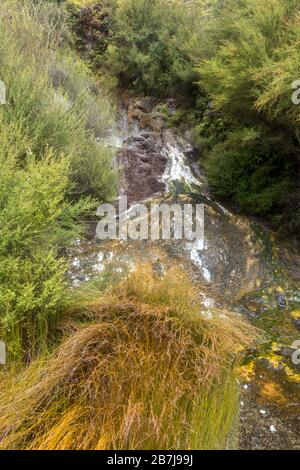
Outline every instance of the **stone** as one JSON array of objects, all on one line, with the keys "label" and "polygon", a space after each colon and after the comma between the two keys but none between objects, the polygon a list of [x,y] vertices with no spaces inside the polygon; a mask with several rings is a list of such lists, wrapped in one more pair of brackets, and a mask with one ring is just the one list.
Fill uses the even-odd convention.
[{"label": "stone", "polygon": [[287,302],[285,298],[282,294],[276,294],[276,299],[279,307],[283,309],[285,309],[287,306]]},{"label": "stone", "polygon": [[167,103],[168,110],[168,114],[171,116],[174,116],[176,113],[176,103],[174,99],[170,98]]},{"label": "stone", "polygon": [[135,107],[144,112],[145,113],[150,113],[155,105],[156,101],[155,97],[147,96],[137,100],[135,103]]},{"label": "stone", "polygon": [[296,328],[300,331],[300,318],[295,320],[294,319],[294,324]]},{"label": "stone", "polygon": [[142,201],[165,191],[165,184],[160,180],[166,168],[167,161],[166,157],[162,154],[162,150],[158,143],[151,137],[145,138],[141,135],[137,138],[133,137],[129,139],[119,155],[120,162],[123,169],[123,188],[122,192],[127,195],[129,205]]}]

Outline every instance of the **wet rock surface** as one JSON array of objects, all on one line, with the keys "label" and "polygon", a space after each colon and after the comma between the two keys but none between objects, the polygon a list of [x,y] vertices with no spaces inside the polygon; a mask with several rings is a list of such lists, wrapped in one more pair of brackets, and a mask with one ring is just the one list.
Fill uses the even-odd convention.
[{"label": "wet rock surface", "polygon": [[267,268],[261,257],[261,247],[259,242],[252,231],[251,225],[247,219],[239,218],[222,213],[220,208],[213,208],[206,203],[205,210],[205,245],[203,250],[198,252],[195,258],[195,262],[201,266],[205,266],[211,274],[211,281],[216,289],[232,299],[239,298],[246,293],[258,289],[270,279]]},{"label": "wet rock surface", "polygon": [[[254,351],[249,352],[246,365],[241,369],[241,418],[240,449],[299,449],[300,383],[300,371],[292,362],[293,342],[299,338],[300,313],[300,290],[297,277],[300,272],[300,257],[292,250],[275,242],[272,234],[260,228],[248,218],[233,214],[212,198],[202,173],[195,159],[195,152],[188,135],[182,136],[167,128],[165,115],[156,101],[150,97],[135,99],[124,95],[118,126],[113,130],[108,143],[119,149],[118,159],[122,172],[121,195],[127,195],[129,206],[146,200],[170,204],[205,203],[205,241],[188,249],[185,240],[143,241],[99,241],[95,235],[96,220],[92,227],[89,238],[79,241],[69,254],[71,259],[69,277],[74,288],[108,270],[121,276],[140,262],[149,262],[159,274],[175,263],[189,274],[198,288],[207,315],[213,307],[231,309],[246,317],[265,333],[264,342]],[[170,113],[176,109],[176,103],[169,103]]]},{"label": "wet rock surface", "polygon": [[257,402],[246,396],[246,393],[243,393],[243,399],[240,412],[241,426],[240,449],[245,450],[282,450],[291,449],[295,450],[300,449],[299,443],[300,421],[296,416],[287,420],[284,413],[278,411],[278,407],[258,406]]},{"label": "wet rock surface", "polygon": [[274,449],[281,450],[289,449],[300,450],[300,445],[299,437],[300,433],[300,418],[299,414],[300,410],[299,404],[300,382],[287,375],[286,366],[279,361],[277,362],[272,359],[262,358],[252,364],[253,369],[247,381],[242,381],[242,392],[240,408],[241,423],[240,448],[247,450],[270,450]]}]

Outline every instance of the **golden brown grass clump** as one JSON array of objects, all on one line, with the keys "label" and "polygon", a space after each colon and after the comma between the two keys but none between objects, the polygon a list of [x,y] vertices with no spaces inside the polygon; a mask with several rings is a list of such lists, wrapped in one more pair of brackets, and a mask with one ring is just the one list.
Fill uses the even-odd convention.
[{"label": "golden brown grass clump", "polygon": [[257,335],[255,330],[241,318],[227,312],[225,319],[215,311],[212,319],[207,319],[200,315],[201,307],[196,290],[181,272],[173,269],[162,278],[156,278],[150,270],[143,266],[120,284],[103,294],[90,293],[66,315],[60,326],[67,337],[49,359],[35,364],[13,378],[2,381],[2,391],[0,395],[0,449],[126,449],[215,449],[228,447],[232,438],[232,429],[236,416],[238,397],[234,370],[242,349],[248,346]]}]

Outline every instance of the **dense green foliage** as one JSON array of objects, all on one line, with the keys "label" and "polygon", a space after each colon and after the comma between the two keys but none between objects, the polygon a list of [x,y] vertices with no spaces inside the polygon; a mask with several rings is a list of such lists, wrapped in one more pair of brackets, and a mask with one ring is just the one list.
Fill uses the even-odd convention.
[{"label": "dense green foliage", "polygon": [[60,248],[69,244],[79,233],[78,218],[91,210],[96,203],[86,196],[91,195],[105,201],[113,195],[115,175],[111,169],[111,154],[109,150],[96,142],[96,136],[103,137],[111,120],[109,103],[96,89],[92,92],[92,82],[86,69],[67,48],[61,48],[67,36],[63,11],[57,5],[40,3],[33,9],[30,2],[15,2],[11,1],[0,2],[0,78],[5,82],[7,90],[7,103],[0,107],[0,335],[6,342],[10,356],[17,359],[29,359],[45,348],[46,341],[59,313],[67,302],[68,290],[65,280],[66,263],[58,257]]},{"label": "dense green foliage", "polygon": [[2,7],[0,38],[0,67],[1,79],[6,83],[8,103],[6,113],[8,119],[17,122],[30,141],[31,150],[35,153],[43,153],[48,146],[70,157],[72,176],[74,183],[74,192],[94,195],[100,199],[109,199],[114,194],[115,184],[115,175],[111,168],[111,152],[107,147],[96,142],[95,137],[102,139],[113,121],[108,100],[102,95],[93,82],[85,65],[77,59],[73,52],[66,47],[68,31],[63,10],[54,4],[39,3],[32,11],[29,2],[24,2],[23,11],[19,12],[21,2],[4,2]]},{"label": "dense green foliage", "polygon": [[182,1],[146,0],[129,0],[122,3],[117,13],[113,27],[114,31],[113,40],[109,46],[106,61],[109,70],[117,75],[123,85],[132,87],[139,93],[153,94],[164,97],[184,88],[191,86],[193,82],[193,73],[188,64],[188,57],[184,47],[185,42],[189,36],[190,28],[192,21],[189,14],[189,9]]},{"label": "dense green foliage", "polygon": [[211,142],[206,141],[208,152],[206,163],[210,180],[216,193],[224,198],[233,198],[241,207],[249,212],[271,216],[272,220],[296,232],[299,228],[300,220],[300,196],[297,185],[299,176],[299,139],[298,135],[299,107],[292,103],[292,83],[300,76],[299,63],[300,25],[300,1],[267,0],[236,1],[228,0],[222,7],[216,6],[211,12],[210,22],[205,26],[207,42],[214,44],[214,50],[207,48],[209,56],[198,67],[200,86],[204,88],[212,100],[213,107],[227,120],[226,130],[220,133],[218,139],[211,139],[212,134],[216,134],[215,113],[207,113],[206,122],[202,122],[198,128],[200,135],[208,137]]},{"label": "dense green foliage", "polygon": [[299,106],[292,104],[292,83],[300,77],[299,53],[300,33],[300,0],[227,0],[223,2],[199,0],[123,0],[113,3],[109,23],[109,39],[103,48],[97,63],[117,77],[121,86],[133,89],[137,93],[151,94],[162,98],[173,95],[186,107],[173,120],[177,125],[183,117],[195,128],[195,134],[212,188],[220,198],[233,200],[245,211],[269,218],[275,225],[296,234],[300,225],[300,197],[298,189],[299,169]]},{"label": "dense green foliage", "polygon": [[194,38],[191,34],[195,29],[197,23],[189,4],[180,0],[128,0],[124,1],[110,0],[81,8],[75,7],[72,1],[70,6],[72,30],[75,34],[75,43],[79,51],[83,53],[95,67],[102,66],[109,74],[117,77],[121,86],[131,89],[137,93],[152,94],[164,98],[177,92],[184,93],[186,97],[195,87],[196,74],[190,62],[189,53]]},{"label": "dense green foliage", "polygon": [[[112,39],[112,30],[113,14],[115,10],[115,2],[106,0],[96,4],[87,5],[83,8],[79,8],[77,2],[67,3],[68,18],[68,22],[76,48],[84,58],[94,69],[100,67],[103,63],[103,56],[107,49]],[[79,2],[82,7],[86,4]]]}]

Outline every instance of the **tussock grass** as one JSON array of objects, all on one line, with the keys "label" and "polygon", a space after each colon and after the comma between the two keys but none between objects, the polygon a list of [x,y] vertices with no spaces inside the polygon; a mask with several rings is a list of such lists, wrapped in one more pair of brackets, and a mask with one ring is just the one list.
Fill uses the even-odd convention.
[{"label": "tussock grass", "polygon": [[156,278],[148,267],[143,266],[116,286],[101,294],[94,292],[86,293],[82,301],[67,312],[60,326],[66,337],[54,354],[44,362],[35,363],[12,380],[8,377],[2,382],[0,398],[0,448],[5,449],[204,449],[228,448],[233,442],[232,435],[237,416],[238,393],[235,378],[235,369],[243,349],[251,344],[257,336],[257,331],[241,318],[227,312],[224,319],[217,310],[212,321],[202,317],[197,291],[184,275],[175,269],[170,271],[162,278]]}]

